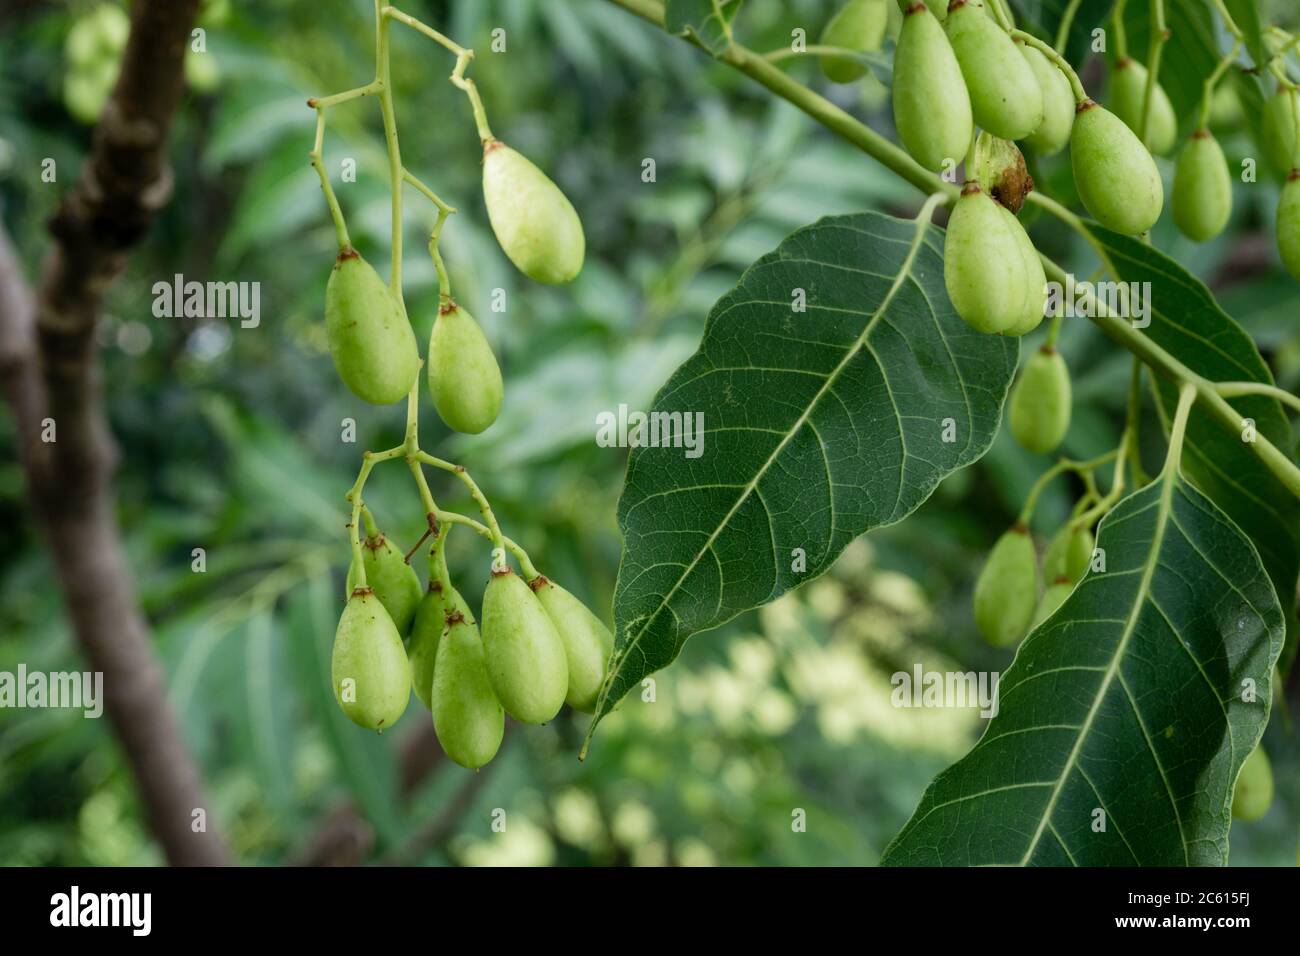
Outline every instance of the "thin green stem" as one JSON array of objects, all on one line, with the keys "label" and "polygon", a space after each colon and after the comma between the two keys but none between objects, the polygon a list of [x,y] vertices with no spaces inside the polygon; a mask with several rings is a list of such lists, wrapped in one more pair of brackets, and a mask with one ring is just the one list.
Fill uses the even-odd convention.
[{"label": "thin green stem", "polygon": [[[439,514],[440,521],[452,524],[461,524],[468,527],[495,544],[496,540],[491,529],[473,518],[453,512],[444,511]],[[509,537],[502,536],[501,542],[519,561],[522,569],[527,579],[531,580],[537,577],[539,573],[524,549]]]},{"label": "thin green stem", "polygon": [[1056,51],[1064,55],[1072,25],[1082,0],[1070,0],[1063,14],[1057,32],[1055,46]]},{"label": "thin green stem", "polygon": [[450,79],[453,84],[466,93],[471,105],[472,112],[480,140],[484,144],[492,142],[495,138],[488,124],[485,109],[473,80],[465,77],[464,73],[474,55],[472,50],[463,53],[459,56]]},{"label": "thin green stem", "polygon": [[1240,40],[1234,40],[1231,51],[1221,60],[1212,73],[1205,81],[1203,85],[1203,91],[1198,123],[1198,129],[1208,129],[1212,100],[1215,88],[1226,71],[1236,59],[1241,45]]},{"label": "thin green stem", "polygon": [[[365,452],[357,478],[345,498],[352,505],[350,520],[348,526],[356,576],[355,581],[357,587],[367,586],[361,548],[361,542],[359,530],[362,521],[363,505],[362,493],[369,474],[377,463],[403,455],[404,449],[401,445],[382,452]],[[367,508],[365,512],[369,523],[373,522]]]},{"label": "thin green stem", "polygon": [[1228,30],[1235,40],[1240,43],[1245,41],[1244,34],[1235,22],[1228,10],[1223,0],[1210,0],[1223,19]]},{"label": "thin green stem", "polygon": [[1089,98],[1076,72],[1060,52],[1050,45],[1029,33],[1022,30],[1013,30],[1010,35],[1015,39],[1040,51],[1064,74],[1069,82],[1077,104],[1085,102]]},{"label": "thin green stem", "polygon": [[478,506],[488,527],[491,531],[491,539],[503,558],[505,549],[504,538],[496,518],[486,498],[477,484],[464,467],[433,456],[420,450],[416,455],[418,461],[454,474],[464,483]]},{"label": "thin green stem", "polygon": [[329,179],[323,163],[323,144],[325,125],[325,114],[323,108],[317,107],[317,126],[314,147],[309,154],[312,166],[318,174],[330,214],[335,227],[338,246],[341,251],[351,247],[350,239],[342,211]]},{"label": "thin green stem", "polygon": [[1140,446],[1140,437],[1143,364],[1134,356],[1132,367],[1128,399],[1126,410],[1126,430],[1131,436],[1128,446],[1129,467],[1135,487],[1141,487],[1148,483],[1149,479],[1141,463]]},{"label": "thin green stem", "polygon": [[1192,406],[1197,398],[1195,387],[1189,384],[1180,387],[1178,404],[1170,431],[1168,450],[1161,475],[1166,483],[1170,482],[1179,469],[1186,428]]},{"label": "thin green stem", "polygon": [[1122,60],[1128,58],[1127,36],[1124,18],[1127,0],[1116,0],[1112,16],[1113,31],[1115,38],[1115,44],[1116,58]]},{"label": "thin green stem", "polygon": [[853,49],[827,45],[814,44],[806,46],[800,50],[796,50],[792,47],[780,47],[763,54],[764,59],[774,63],[803,56],[841,56],[856,57],[861,56],[861,51]]},{"label": "thin green stem", "polygon": [[1036,508],[1038,500],[1048,484],[1057,477],[1067,472],[1089,475],[1097,468],[1115,459],[1119,453],[1118,449],[1086,461],[1079,461],[1063,458],[1042,473],[1030,489],[1018,518],[1018,524],[1028,527]]},{"label": "thin green stem", "polygon": [[1148,49],[1147,78],[1144,94],[1139,127],[1142,132],[1140,138],[1149,147],[1149,123],[1152,103],[1155,95],[1163,47],[1171,35],[1165,21],[1164,0],[1150,0],[1151,31]]},{"label": "thin green stem", "polygon": [[1216,393],[1223,398],[1231,398],[1252,395],[1263,395],[1288,405],[1300,412],[1300,397],[1276,386],[1253,382],[1221,382],[1214,385]]},{"label": "thin green stem", "polygon": [[1009,32],[1015,29],[1014,23],[1008,10],[1004,5],[1002,0],[990,0],[995,18],[1005,31]]}]

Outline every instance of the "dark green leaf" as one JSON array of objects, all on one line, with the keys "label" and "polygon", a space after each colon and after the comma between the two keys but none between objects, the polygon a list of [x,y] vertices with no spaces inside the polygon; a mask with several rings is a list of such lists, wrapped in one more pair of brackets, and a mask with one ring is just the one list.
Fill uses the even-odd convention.
[{"label": "dark green leaf", "polygon": [[[1112,233],[1094,224],[1088,224],[1125,282],[1150,283],[1151,322],[1144,333],[1194,372],[1212,381],[1249,381],[1273,384],[1272,375],[1251,338],[1222,310],[1207,287],[1174,260],[1136,239]],[[1194,414],[1187,429],[1184,471],[1252,539],[1282,601],[1288,624],[1288,647],[1283,659],[1284,669],[1293,657],[1296,637],[1295,596],[1300,569],[1300,503],[1243,443],[1242,436],[1228,433],[1216,422]],[[1279,403],[1264,396],[1231,400],[1238,413],[1254,421],[1259,434],[1287,452],[1290,445],[1290,424]],[[1166,420],[1171,419],[1177,403],[1176,389],[1162,378],[1157,385],[1158,404]]]},{"label": "dark green leaf", "polygon": [[732,23],[740,8],[742,0],[667,0],[665,11],[665,25],[670,32],[695,38],[701,45],[715,56],[720,55],[732,42]]},{"label": "dark green leaf", "polygon": [[[1069,62],[1077,67],[1087,56],[1091,49],[1093,30],[1104,25],[1110,16],[1115,0],[1081,0],[1070,25],[1064,53]],[[1015,0],[1014,5],[1024,27],[1052,44],[1056,43],[1064,15],[1070,4],[1070,0]]]},{"label": "dark green leaf", "polygon": [[1234,22],[1243,33],[1247,50],[1253,62],[1257,65],[1262,65],[1269,59],[1263,39],[1263,21],[1258,6],[1257,0],[1225,0],[1225,5]]},{"label": "dark green leaf", "polygon": [[[1212,502],[1173,472],[1123,500],[1100,524],[1098,545],[1106,554],[1107,570],[1087,575],[1057,612],[1028,637],[1000,683],[998,710],[975,749],[931,783],[914,815],[883,856],[885,865],[1221,865],[1226,863],[1233,787],[1241,764],[1260,739],[1268,716],[1273,669],[1283,641],[1283,615],[1253,545]],[[1249,681],[1258,695],[1243,701]]]},{"label": "dark green leaf", "polygon": [[[718,625],[822,573],[851,540],[870,529],[901,520],[921,504],[945,475],[981,457],[992,440],[1018,356],[1018,341],[975,333],[954,313],[944,290],[940,229],[875,213],[829,218],[796,232],[753,266],[711,312],[699,351],[674,374],[654,402],[654,412],[705,415],[703,457],[687,458],[682,447],[640,447],[632,452],[619,512],[625,547],[614,601],[618,646],[598,712],[603,717],[641,678],[673,661],[689,635]],[[791,307],[798,290],[807,291],[806,312]]]}]

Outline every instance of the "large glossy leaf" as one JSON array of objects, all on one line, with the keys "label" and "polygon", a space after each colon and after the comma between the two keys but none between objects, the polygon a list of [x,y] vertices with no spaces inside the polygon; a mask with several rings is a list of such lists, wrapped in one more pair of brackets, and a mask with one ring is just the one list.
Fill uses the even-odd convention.
[{"label": "large glossy leaf", "polygon": [[1259,8],[1259,0],[1225,0],[1225,6],[1235,23],[1243,33],[1246,48],[1254,64],[1262,64],[1269,60],[1263,37],[1263,20]]},{"label": "large glossy leaf", "polygon": [[[982,456],[997,430],[1001,408],[1018,356],[1018,341],[975,333],[954,314],[943,286],[940,229],[875,213],[829,218],[796,232],[746,272],[738,286],[714,305],[699,351],[678,369],[654,401],[654,412],[704,414],[704,455],[688,458],[681,447],[641,447],[632,451],[619,513],[625,549],[615,596],[617,650],[597,712],[602,717],[643,677],[673,661],[687,637],[764,603],[823,572],[849,541],[868,530],[900,520],[921,504],[944,476]],[[807,294],[806,311],[791,307],[801,290]]]},{"label": "large glossy leaf", "polygon": [[[1058,611],[1028,637],[999,685],[999,709],[976,748],[932,782],[911,820],[886,851],[882,863],[898,865],[1223,865],[1227,858],[1231,798],[1239,767],[1262,735],[1269,710],[1273,669],[1283,641],[1282,614],[1255,549],[1222,511],[1174,472],[1125,499],[1102,521],[1097,544],[1106,553],[1106,572],[1088,574]],[[1257,697],[1242,700],[1252,681]]]},{"label": "large glossy leaf", "polygon": [[716,57],[730,45],[732,37],[732,22],[740,9],[742,0],[667,0],[665,7],[665,25],[669,32],[695,38]]},{"label": "large glossy leaf", "polygon": [[[1295,601],[1297,579],[1300,575],[1300,501],[1272,475],[1238,434],[1231,433],[1205,416],[1193,416],[1188,424],[1184,462],[1185,473],[1252,539],[1274,584],[1287,617],[1289,638],[1282,665],[1287,668],[1294,656],[1296,632]],[[1090,224],[1091,231],[1106,248],[1111,261],[1125,282],[1150,283],[1151,324],[1143,331],[1190,369],[1212,381],[1250,381],[1273,384],[1272,374],[1249,335],[1221,309],[1208,288],[1178,263],[1149,245]],[[1291,429],[1285,414],[1278,402],[1264,397],[1232,399],[1233,406],[1245,417],[1253,420],[1259,433],[1284,450],[1289,450]],[[1171,419],[1178,400],[1173,384],[1158,378],[1156,392],[1165,420]]]}]

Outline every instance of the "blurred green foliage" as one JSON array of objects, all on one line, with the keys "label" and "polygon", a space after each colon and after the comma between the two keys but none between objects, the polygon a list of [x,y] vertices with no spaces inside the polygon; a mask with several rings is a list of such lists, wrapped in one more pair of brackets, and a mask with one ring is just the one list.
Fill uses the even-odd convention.
[{"label": "blurred green foliage", "polygon": [[[969,749],[981,727],[975,711],[894,709],[888,675],[900,670],[1001,670],[1010,657],[979,642],[968,607],[977,566],[1044,464],[1002,437],[981,465],[953,476],[913,518],[854,545],[825,579],[688,644],[680,662],[656,677],[651,704],[632,696],[602,727],[586,763],[575,760],[585,720],[566,714],[546,728],[511,726],[501,756],[477,777],[444,761],[406,798],[400,785],[403,742],[426,730],[427,714],[414,702],[395,731],[378,738],[348,724],[328,688],[329,654],[347,559],[344,500],[363,450],[400,441],[401,409],[361,407],[336,380],[325,346],[321,303],[335,240],[308,156],[315,120],[304,99],[365,83],[373,68],[370,0],[268,0],[207,10],[207,50],[219,69],[192,78],[173,137],[176,197],[112,291],[99,334],[109,415],[120,447],[119,508],[142,600],[169,677],[169,691],[214,799],[212,814],[243,863],[292,862],[341,803],[353,802],[378,835],[370,860],[479,864],[873,864],[934,773]],[[640,409],[697,342],[705,313],[750,262],[817,217],[872,208],[906,214],[918,204],[909,187],[743,79],[600,0],[414,0],[403,8],[480,52],[473,66],[495,132],[547,170],[575,202],[587,230],[588,265],[573,286],[542,288],[516,274],[493,242],[479,193],[479,149],[465,97],[446,81],[452,58],[413,32],[394,27],[393,75],[404,162],[458,208],[441,241],[458,297],[482,321],[501,358],[508,389],[502,418],[482,437],[453,436],[425,411],[423,446],[471,468],[506,528],[541,566],[607,617],[621,547],[613,517],[627,452],[595,445],[595,414],[624,404]],[[131,864],[160,862],[109,724],[62,710],[0,710],[0,864]],[[76,175],[91,134],[65,102],[69,30],[98,3],[77,0],[15,20],[0,33],[0,211],[33,276],[49,241],[42,225]],[[1270,235],[1276,184],[1237,190],[1233,225],[1218,241],[1195,247],[1162,221],[1153,239],[1216,287],[1226,308],[1256,337],[1286,388],[1300,386],[1299,292],[1273,264]],[[82,668],[45,552],[26,510],[8,413],[0,413],[0,671]],[[387,262],[389,196],[378,109],[363,100],[331,111],[325,151],[355,243],[381,272]],[[1066,452],[1094,456],[1117,441],[1129,365],[1088,323],[1072,322],[1062,336],[1079,401]],[[1292,863],[1300,811],[1300,759],[1292,730],[1278,718],[1267,738],[1280,793],[1266,819],[1233,829],[1233,863]],[[246,330],[234,319],[154,318],[151,287],[180,273],[188,279],[260,282],[262,324]],[[795,25],[816,36],[833,5],[821,0],[749,0],[738,27],[756,50],[785,46]],[[434,210],[408,190],[405,269],[408,310],[423,337],[436,309],[436,279],[423,249]],[[398,467],[376,471],[367,495],[381,523],[409,547],[423,526],[408,474]],[[875,75],[854,86],[830,86],[811,62],[786,67],[891,135],[887,89]],[[485,546],[462,531],[449,554],[458,586],[476,603],[487,571]],[[1086,273],[1087,251],[1041,220],[1032,226],[1039,247]],[[1230,101],[1218,136],[1233,163],[1254,149]],[[1047,537],[1070,505],[1063,482],[1044,499],[1036,532]],[[1045,191],[1068,199],[1068,156],[1032,170]],[[469,504],[458,483],[432,475],[438,501],[464,512]],[[357,160],[357,182],[338,183],[342,158]],[[357,443],[340,440],[344,418],[357,420]],[[506,52],[490,52],[491,30],[505,29]],[[190,570],[194,547],[206,549],[207,572]],[[506,290],[507,311],[490,310],[496,288]],[[507,813],[503,834],[490,826],[498,807]],[[41,180],[46,157],[58,180]]]}]

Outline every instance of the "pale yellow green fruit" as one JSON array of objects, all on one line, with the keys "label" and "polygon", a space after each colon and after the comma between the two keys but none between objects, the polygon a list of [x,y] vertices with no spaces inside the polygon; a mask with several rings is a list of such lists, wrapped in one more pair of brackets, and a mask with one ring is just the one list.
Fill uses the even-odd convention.
[{"label": "pale yellow green fruit", "polygon": [[1269,163],[1277,173],[1287,174],[1298,162],[1295,152],[1296,122],[1300,115],[1300,92],[1279,88],[1266,104],[1262,125],[1262,145]]},{"label": "pale yellow green fruit", "polygon": [[1283,187],[1276,217],[1276,232],[1278,248],[1283,264],[1291,276],[1300,282],[1300,172],[1294,172]]},{"label": "pale yellow green fruit", "polygon": [[408,655],[411,671],[413,688],[421,701],[426,707],[432,709],[432,689],[439,643],[443,632],[447,625],[447,614],[458,612],[466,622],[476,627],[476,623],[468,605],[458,591],[451,587],[450,599],[445,595],[442,586],[435,581],[423,597],[416,612],[408,648]]},{"label": "pale yellow green fruit", "polygon": [[565,283],[576,277],[581,270],[585,252],[585,239],[578,215],[565,195],[537,166],[521,154],[496,139],[484,144],[483,187],[489,219],[500,246],[518,269],[536,281],[549,284]]},{"label": "pale yellow green fruit", "polygon": [[1113,231],[1129,235],[1138,235],[1150,229],[1158,219],[1163,205],[1163,183],[1152,156],[1125,123],[1108,110],[1089,100],[1079,106],[1071,136],[1071,162],[1076,186],[1085,208],[1100,224]]},{"label": "pale yellow green fruit", "polygon": [[996,646],[1008,646],[1018,641],[1029,629],[1037,602],[1037,563],[1033,542],[1026,528],[1018,525],[1000,536],[991,552],[977,580],[974,593],[974,614],[977,626],[987,641]]},{"label": "pale yellow green fruit", "polygon": [[1207,129],[1197,129],[1181,150],[1176,165],[1171,200],[1173,217],[1180,231],[1193,241],[1204,242],[1217,236],[1226,226],[1232,211],[1232,181],[1226,158],[1218,142]]},{"label": "pale yellow green fruit", "polygon": [[1035,610],[1030,629],[1036,628],[1059,609],[1072,592],[1074,584],[1064,580],[1058,580],[1047,587]]},{"label": "pale yellow green fruit", "polygon": [[357,589],[349,598],[339,622],[333,647],[331,666],[334,693],[341,709],[353,722],[368,729],[381,731],[395,724],[406,708],[411,692],[411,679],[407,657],[400,635],[380,601],[370,589]]},{"label": "pale yellow green fruit", "polygon": [[940,171],[948,160],[954,169],[968,149],[974,131],[970,100],[960,67],[941,25],[924,4],[914,3],[906,10],[895,54],[892,93],[893,114],[900,141],[918,163],[931,171]]},{"label": "pale yellow green fruit", "polygon": [[1069,583],[1077,582],[1087,571],[1091,563],[1095,547],[1095,539],[1091,529],[1084,527],[1073,527],[1068,523],[1059,529],[1050,541],[1043,560],[1043,576],[1046,581],[1052,582],[1063,580]]},{"label": "pale yellow green fruit", "polygon": [[[818,45],[871,53],[879,49],[883,40],[889,16],[886,0],[851,0],[835,13],[824,27]],[[843,55],[830,55],[820,57],[820,65],[827,78],[837,83],[850,83],[866,74],[866,66],[855,58]]]},{"label": "pale yellow green fruit", "polygon": [[[421,587],[417,574],[405,560],[403,551],[383,534],[366,537],[362,544],[362,560],[366,575],[365,586],[371,589],[387,611],[399,634],[405,636],[421,600]],[[346,588],[350,595],[359,582],[354,561],[349,567]]]},{"label": "pale yellow green fruit", "polygon": [[1072,392],[1068,369],[1062,356],[1054,348],[1044,345],[1030,356],[1011,394],[1008,404],[1009,429],[1020,446],[1035,454],[1046,454],[1058,447],[1068,430],[1071,418]]},{"label": "pale yellow green fruit", "polygon": [[428,352],[428,381],[433,402],[440,416],[448,426],[461,433],[476,434],[482,432],[494,422],[502,406],[504,387],[500,368],[491,347],[478,324],[468,312],[454,302],[448,302],[441,307],[432,329]]},{"label": "pale yellow green fruit", "polygon": [[388,286],[368,263],[351,247],[340,250],[327,284],[325,312],[327,339],[336,370],[349,389],[358,397],[372,404],[388,404],[405,398],[415,383],[419,368],[418,350],[412,329]]},{"label": "pale yellow green fruit", "polygon": [[568,673],[567,703],[577,710],[593,713],[613,647],[613,634],[589,608],[569,592],[544,576],[539,576],[529,583],[564,643]]},{"label": "pale yellow green fruit", "polygon": [[1043,98],[1037,79],[1028,61],[1016,51],[1016,45],[1009,36],[986,12],[981,0],[960,0],[950,6],[944,27],[962,71],[970,97],[975,123],[995,136],[1009,140],[1022,139],[1038,128],[1043,120]]},{"label": "pale yellow green fruit", "polygon": [[1270,762],[1263,747],[1259,744],[1243,762],[1235,787],[1232,805],[1232,816],[1247,822],[1257,821],[1266,814],[1272,802],[1274,790],[1274,782]]},{"label": "pale yellow green fruit", "polygon": [[[1149,72],[1145,66],[1135,60],[1124,58],[1116,62],[1111,79],[1111,109],[1129,128],[1141,138],[1140,126]],[[1164,155],[1172,152],[1177,140],[1178,120],[1171,102],[1163,87],[1157,82],[1154,87],[1149,110],[1146,141],[1154,153]]]},{"label": "pale yellow green fruit", "polygon": [[489,676],[497,696],[507,713],[523,722],[540,724],[551,720],[564,704],[568,687],[567,659],[564,643],[542,605],[527,584],[510,570],[493,572],[484,593],[482,612],[482,632]]},{"label": "pale yellow green fruit", "polygon": [[1069,81],[1063,72],[1040,51],[1033,47],[1017,42],[1017,46],[1030,66],[1039,85],[1043,100],[1043,119],[1039,126],[1024,141],[1039,153],[1049,155],[1058,152],[1068,143],[1075,115],[1076,101]]},{"label": "pale yellow green fruit", "polygon": [[435,733],[445,753],[458,764],[469,769],[476,769],[488,763],[498,751],[504,734],[504,711],[494,692],[487,673],[483,645],[478,630],[471,621],[453,614],[439,640],[432,689],[432,716]]},{"label": "pale yellow green fruit", "polygon": [[1044,317],[1047,301],[1047,283],[1044,266],[1030,238],[1016,216],[999,203],[995,203],[1002,218],[1011,232],[1017,237],[1024,271],[1026,304],[1020,320],[1008,326],[1001,334],[1013,336],[1020,336],[1034,330],[1041,322]]},{"label": "pale yellow green fruit", "polygon": [[1041,319],[1042,288],[1040,264],[1037,274],[1031,273],[1024,245],[1029,242],[1018,221],[973,183],[967,183],[952,213],[946,232],[944,250],[944,270],[945,286],[954,308],[962,319],[979,331],[990,333],[1007,333]]}]

